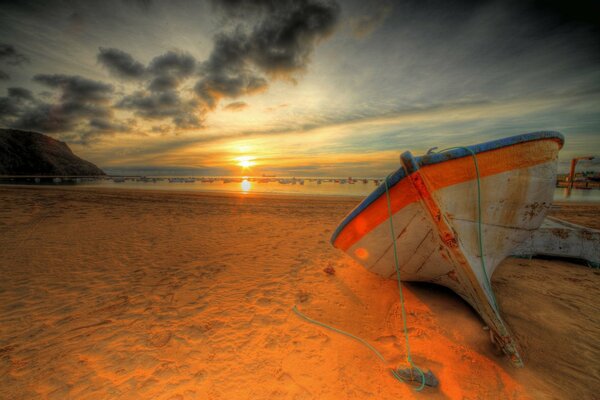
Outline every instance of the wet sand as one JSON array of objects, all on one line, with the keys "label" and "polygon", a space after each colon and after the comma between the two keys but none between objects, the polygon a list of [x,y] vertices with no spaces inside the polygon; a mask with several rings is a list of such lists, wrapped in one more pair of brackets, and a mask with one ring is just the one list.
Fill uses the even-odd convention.
[{"label": "wet sand", "polygon": [[[527,367],[518,370],[494,350],[478,316],[454,293],[432,285],[405,284],[412,357],[419,366],[433,371],[442,384],[421,394],[393,379],[379,360],[359,343],[301,320],[290,310],[295,303],[307,315],[362,337],[379,349],[392,365],[404,365],[405,351],[396,283],[372,275],[329,244],[329,237],[341,219],[358,201],[344,198],[234,195],[64,188],[20,188],[3,186],[0,195],[0,398],[15,399],[404,399],[416,398],[445,399],[593,399],[600,390],[600,306],[600,271],[565,261],[508,259],[494,273],[493,284],[502,312],[520,343]],[[600,204],[562,204],[552,213],[576,223],[598,227]]]}]

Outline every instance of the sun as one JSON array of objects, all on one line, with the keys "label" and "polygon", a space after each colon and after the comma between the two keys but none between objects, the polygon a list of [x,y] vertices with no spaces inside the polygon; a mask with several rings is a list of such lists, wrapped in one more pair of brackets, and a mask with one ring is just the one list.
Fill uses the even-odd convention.
[{"label": "sun", "polygon": [[239,156],[241,157],[237,157],[238,165],[244,169],[246,169],[251,167],[256,164],[252,161],[252,157],[248,156]]}]

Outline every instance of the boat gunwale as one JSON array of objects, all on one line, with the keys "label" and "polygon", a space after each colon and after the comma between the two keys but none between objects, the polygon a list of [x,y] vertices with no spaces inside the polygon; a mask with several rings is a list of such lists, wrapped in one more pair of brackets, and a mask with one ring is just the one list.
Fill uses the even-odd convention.
[{"label": "boat gunwale", "polygon": [[[535,132],[521,134],[473,145],[455,148],[441,153],[433,153],[415,157],[414,160],[419,168],[469,156],[471,155],[471,151],[476,154],[491,151],[510,146],[538,140],[556,140],[559,144],[559,150],[564,145],[564,137],[561,133],[554,131],[537,131]],[[330,239],[330,243],[335,246],[335,242],[339,235],[352,220],[379,198],[386,193],[386,181],[380,185],[364,199],[346,216],[333,233]],[[396,171],[386,177],[389,190],[408,176],[404,169],[401,165]]]}]

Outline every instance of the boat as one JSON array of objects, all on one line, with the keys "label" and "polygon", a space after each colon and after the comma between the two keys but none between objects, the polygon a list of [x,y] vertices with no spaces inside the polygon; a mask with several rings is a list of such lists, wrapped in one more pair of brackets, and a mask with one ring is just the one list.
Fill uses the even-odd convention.
[{"label": "boat", "polygon": [[333,246],[345,252],[368,270],[385,278],[397,278],[391,230],[392,225],[395,233],[398,264],[401,279],[405,281],[424,281],[448,287],[468,302],[488,325],[492,341],[506,353],[516,366],[523,365],[516,340],[502,318],[489,280],[498,264],[509,255],[535,230],[540,227],[552,202],[556,175],[558,153],[565,140],[560,133],[545,131],[524,134],[483,143],[415,157],[409,150],[400,155],[401,166],[345,217],[333,234],[331,240]]},{"label": "boat", "polygon": [[600,230],[589,228],[565,221],[558,218],[548,216],[539,228],[530,232],[527,238],[516,248],[512,252],[513,256],[528,258],[541,256],[566,258],[585,262],[591,267],[596,268],[600,268]]}]

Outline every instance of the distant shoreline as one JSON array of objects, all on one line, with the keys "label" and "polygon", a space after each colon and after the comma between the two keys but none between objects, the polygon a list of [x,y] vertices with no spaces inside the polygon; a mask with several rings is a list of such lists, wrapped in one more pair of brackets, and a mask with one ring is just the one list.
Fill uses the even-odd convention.
[{"label": "distant shoreline", "polygon": [[242,193],[238,191],[210,191],[176,190],[147,189],[119,187],[98,187],[67,185],[38,185],[4,184],[0,183],[0,191],[6,189],[41,190],[79,192],[94,192],[110,194],[111,192],[135,196],[138,199],[141,193],[146,193],[150,196],[164,196],[168,197],[177,196],[190,198],[197,197],[230,197],[255,199],[270,198],[297,200],[309,198],[326,202],[356,202],[362,200],[365,196],[331,195],[327,195],[307,193],[282,193],[256,192]]}]

